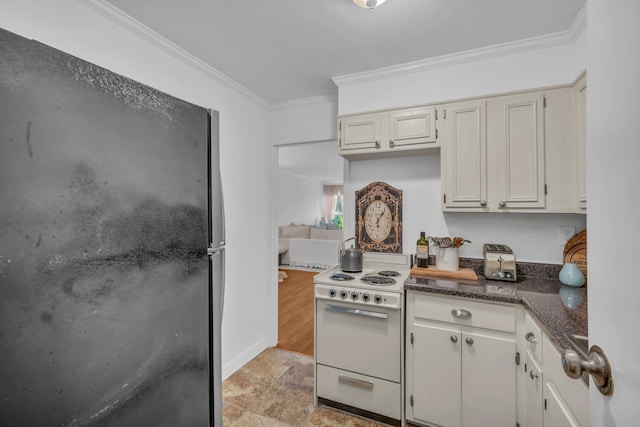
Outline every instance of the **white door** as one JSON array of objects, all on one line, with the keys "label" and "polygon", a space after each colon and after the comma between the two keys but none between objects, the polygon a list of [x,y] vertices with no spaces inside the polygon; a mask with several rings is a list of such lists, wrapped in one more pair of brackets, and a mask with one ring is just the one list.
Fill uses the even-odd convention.
[{"label": "white door", "polygon": [[640,37],[640,2],[623,0],[588,0],[587,46],[589,83],[587,98],[587,195],[590,204],[587,218],[588,240],[588,260],[589,336],[591,345],[596,344],[604,349],[612,365],[614,382],[613,394],[609,397],[601,395],[591,381],[590,390],[590,422],[593,427],[617,427],[637,425],[640,416],[640,342],[637,338],[640,312],[640,282],[635,272],[640,255],[638,244],[640,240],[640,126],[638,102],[640,89],[640,58],[638,44]]}]

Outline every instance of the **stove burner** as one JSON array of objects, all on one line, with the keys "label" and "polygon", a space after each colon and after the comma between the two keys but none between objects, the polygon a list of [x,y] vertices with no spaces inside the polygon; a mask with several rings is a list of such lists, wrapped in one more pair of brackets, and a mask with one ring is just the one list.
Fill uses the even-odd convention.
[{"label": "stove burner", "polygon": [[384,270],[386,271],[381,271],[377,272],[378,275],[388,277],[395,277],[400,276],[400,273],[396,271],[388,270]]},{"label": "stove burner", "polygon": [[392,278],[388,277],[378,276],[365,276],[360,279],[363,282],[373,285],[391,285],[396,283],[396,280]]},{"label": "stove burner", "polygon": [[341,273],[334,273],[329,277],[331,280],[340,281],[347,281],[352,280],[355,278],[353,276]]}]

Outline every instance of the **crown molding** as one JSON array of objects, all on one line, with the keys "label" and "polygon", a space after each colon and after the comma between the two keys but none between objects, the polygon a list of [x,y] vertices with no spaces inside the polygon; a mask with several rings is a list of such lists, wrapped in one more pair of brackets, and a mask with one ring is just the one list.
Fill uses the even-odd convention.
[{"label": "crown molding", "polygon": [[486,59],[514,54],[571,43],[575,42],[587,26],[587,7],[586,2],[568,30],[522,40],[485,47],[437,57],[425,59],[363,72],[332,77],[333,82],[339,87],[346,84],[361,83],[399,76]]},{"label": "crown molding", "polygon": [[270,104],[270,110],[279,110],[291,108],[302,107],[312,105],[320,105],[333,104],[337,105],[338,99],[334,94],[329,96],[318,96],[298,99],[294,100],[275,103]]},{"label": "crown molding", "polygon": [[271,108],[271,104],[261,97],[209,65],[195,56],[169,40],[163,37],[145,25],[128,15],[105,0],[77,0],[81,3],[117,24],[126,30],[156,47],[180,61],[200,71],[226,86],[243,95],[267,109]]}]

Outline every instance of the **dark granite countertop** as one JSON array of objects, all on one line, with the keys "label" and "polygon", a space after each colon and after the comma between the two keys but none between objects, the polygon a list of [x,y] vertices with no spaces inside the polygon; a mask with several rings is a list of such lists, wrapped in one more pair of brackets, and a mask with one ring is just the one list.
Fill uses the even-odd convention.
[{"label": "dark granite countertop", "polygon": [[508,282],[488,280],[478,272],[478,282],[452,279],[444,279],[411,275],[405,282],[404,289],[424,292],[483,300],[517,304],[521,304],[535,317],[559,350],[567,348],[578,350],[566,336],[573,334],[588,336],[587,321],[587,293],[585,287],[575,288],[563,285],[557,279],[546,277],[528,277],[518,275],[518,282]]}]

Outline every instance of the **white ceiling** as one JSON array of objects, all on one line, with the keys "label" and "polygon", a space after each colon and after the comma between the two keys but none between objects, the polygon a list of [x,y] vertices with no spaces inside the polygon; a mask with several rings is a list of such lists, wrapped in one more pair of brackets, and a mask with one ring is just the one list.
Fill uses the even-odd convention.
[{"label": "white ceiling", "polygon": [[332,78],[494,45],[565,31],[569,29],[586,0],[389,0],[372,12],[355,6],[351,0],[153,0],[107,0],[113,5],[249,90],[271,104],[319,96],[336,96],[337,90]]}]

